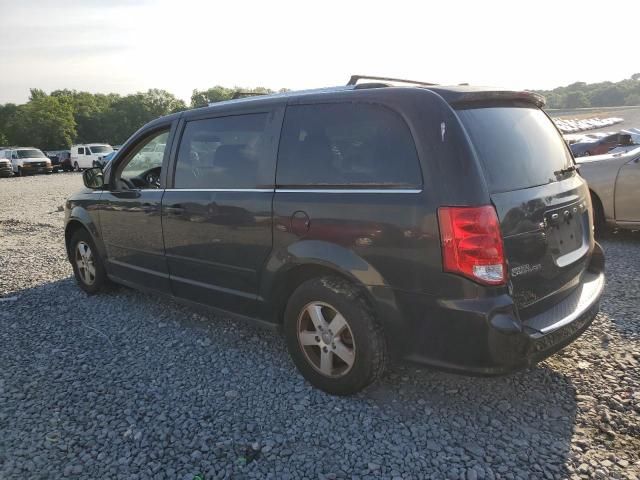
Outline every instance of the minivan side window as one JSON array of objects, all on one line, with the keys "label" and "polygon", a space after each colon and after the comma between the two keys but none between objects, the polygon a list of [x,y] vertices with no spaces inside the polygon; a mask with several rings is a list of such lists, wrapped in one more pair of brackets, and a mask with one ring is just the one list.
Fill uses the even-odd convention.
[{"label": "minivan side window", "polygon": [[78,154],[80,155],[84,155],[84,147],[79,147],[78,150]]},{"label": "minivan side window", "polygon": [[256,113],[212,118],[187,122],[181,140],[176,163],[174,189],[251,189],[261,185],[273,184],[273,162],[268,160],[270,156],[275,156],[272,152],[272,137],[268,132],[269,113]]},{"label": "minivan side window", "polygon": [[402,118],[392,110],[380,105],[360,103],[337,103],[330,104],[296,105],[287,108],[279,150],[276,183],[280,187],[337,186],[347,187],[412,188],[422,187],[422,175],[414,141],[408,127]]}]

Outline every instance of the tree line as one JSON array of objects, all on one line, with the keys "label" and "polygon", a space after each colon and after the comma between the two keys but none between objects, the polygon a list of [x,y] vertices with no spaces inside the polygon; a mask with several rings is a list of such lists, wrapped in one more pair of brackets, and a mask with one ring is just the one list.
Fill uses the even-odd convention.
[{"label": "tree line", "polygon": [[536,92],[543,95],[547,101],[547,108],[565,109],[595,107],[634,106],[640,106],[640,73],[635,73],[630,78],[617,82],[604,82],[589,84],[582,82],[577,82],[565,87],[559,87],[552,90],[541,90]]},{"label": "tree line", "polygon": [[[194,90],[189,105],[166,90],[155,89],[128,95],[92,93],[66,89],[54,91],[48,94],[41,89],[31,89],[27,103],[20,105],[8,103],[0,106],[0,145],[34,146],[46,150],[68,149],[74,143],[102,142],[114,145],[121,144],[136,130],[152,119],[189,108],[203,107],[211,103],[231,99],[238,92],[265,94],[274,91],[261,87],[249,89],[216,86],[205,90]],[[538,92],[547,98],[547,108],[571,108],[640,105],[640,72],[620,82],[605,82],[589,84],[580,81],[565,87]]]},{"label": "tree line", "polygon": [[151,120],[166,115],[190,108],[202,107],[211,103],[230,99],[239,91],[247,93],[274,93],[269,89],[260,87],[251,89],[231,88],[218,86],[205,90],[194,90],[189,105],[165,90],[155,89],[123,96],[116,94],[97,94],[67,89],[54,91],[48,94],[40,89],[31,89],[29,99],[25,104],[19,105],[8,103],[0,106],[0,145],[32,146],[45,150],[69,149],[72,144],[96,142],[116,145],[122,143],[139,128]]}]

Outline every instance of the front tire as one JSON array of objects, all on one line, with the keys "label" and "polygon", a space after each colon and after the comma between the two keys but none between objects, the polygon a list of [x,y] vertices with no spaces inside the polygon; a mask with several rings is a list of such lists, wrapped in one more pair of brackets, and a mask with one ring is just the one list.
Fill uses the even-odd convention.
[{"label": "front tire", "polygon": [[591,196],[593,212],[594,234],[596,238],[602,238],[606,234],[607,230],[607,226],[603,206],[599,198],[594,195]]},{"label": "front tire", "polygon": [[78,162],[74,162],[73,169],[73,171],[78,172],[80,171],[80,168]]},{"label": "front tire", "polygon": [[97,293],[105,288],[108,282],[105,269],[104,264],[90,235],[86,230],[80,228],[72,237],[69,246],[69,256],[73,269],[75,278],[79,286],[87,293],[91,295]]},{"label": "front tire", "polygon": [[364,296],[353,284],[339,277],[327,276],[309,280],[298,287],[289,299],[285,312],[284,329],[288,351],[301,374],[312,384],[330,394],[347,395],[359,392],[382,376],[385,369],[387,358],[386,342],[381,328],[376,321],[372,310]]}]

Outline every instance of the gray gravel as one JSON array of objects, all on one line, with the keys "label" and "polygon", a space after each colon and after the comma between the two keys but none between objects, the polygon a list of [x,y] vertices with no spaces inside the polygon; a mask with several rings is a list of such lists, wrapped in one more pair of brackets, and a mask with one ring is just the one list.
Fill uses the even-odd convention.
[{"label": "gray gravel", "polygon": [[81,185],[79,174],[57,175],[0,180],[0,334],[0,479],[105,478],[211,479],[216,478],[374,478],[411,479],[640,478],[640,234],[616,234],[603,241],[608,260],[608,284],[601,313],[588,333],[566,350],[528,371],[501,378],[465,378],[407,365],[394,365],[381,383],[353,398],[334,398],[312,388],[296,373],[278,334],[202,313],[124,288],[89,298],[75,284],[63,251],[61,206],[66,196]]}]

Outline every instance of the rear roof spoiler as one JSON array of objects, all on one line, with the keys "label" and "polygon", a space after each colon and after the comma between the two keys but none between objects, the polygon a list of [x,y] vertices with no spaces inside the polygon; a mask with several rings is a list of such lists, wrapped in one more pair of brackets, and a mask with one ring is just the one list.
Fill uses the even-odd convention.
[{"label": "rear roof spoiler", "polygon": [[472,87],[465,83],[455,86],[443,86],[433,83],[388,77],[373,76],[365,75],[352,75],[348,81],[347,86],[366,88],[382,87],[393,85],[382,83],[373,83],[357,84],[361,80],[366,80],[380,82],[390,82],[401,83],[423,87],[427,87],[441,96],[450,104],[456,106],[460,106],[494,102],[523,102],[530,103],[541,108],[547,103],[543,96],[531,91],[516,91],[497,89],[489,87]]},{"label": "rear roof spoiler", "polygon": [[470,106],[477,104],[495,102],[523,102],[530,103],[540,108],[547,104],[544,97],[534,92],[526,91],[495,90],[478,87],[465,87],[461,88],[451,87],[446,88],[433,88],[432,90],[442,96],[447,102],[453,106]]}]

